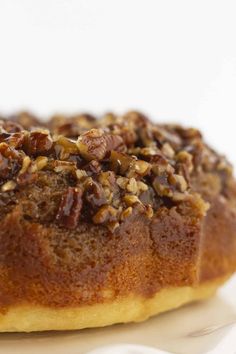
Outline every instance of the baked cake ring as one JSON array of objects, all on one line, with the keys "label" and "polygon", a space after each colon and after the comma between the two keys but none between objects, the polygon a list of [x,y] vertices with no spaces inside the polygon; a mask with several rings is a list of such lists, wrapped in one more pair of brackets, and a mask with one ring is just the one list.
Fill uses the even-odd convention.
[{"label": "baked cake ring", "polygon": [[45,123],[25,112],[0,121],[0,332],[58,330],[77,329],[143,320],[151,316],[180,306],[186,303],[209,297],[232,275],[236,268],[236,185],[230,164],[207,145],[198,130],[182,127],[178,125],[154,124],[145,116],[137,112],[130,112],[122,116],[108,114],[98,120],[86,114],[71,117],[55,116]]}]

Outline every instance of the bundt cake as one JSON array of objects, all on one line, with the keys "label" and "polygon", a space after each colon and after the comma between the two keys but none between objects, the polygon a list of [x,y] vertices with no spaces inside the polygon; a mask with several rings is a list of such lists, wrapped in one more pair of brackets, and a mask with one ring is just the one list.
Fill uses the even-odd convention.
[{"label": "bundt cake", "polygon": [[72,116],[57,115],[44,122],[25,112],[0,120],[0,331],[32,331],[77,329],[143,320],[158,313],[175,308],[186,303],[211,296],[216,290],[236,270],[236,183],[233,177],[231,165],[204,142],[198,130],[177,125],[152,123],[146,116],[137,112],[130,112],[120,117],[110,113],[99,119],[87,114]]}]

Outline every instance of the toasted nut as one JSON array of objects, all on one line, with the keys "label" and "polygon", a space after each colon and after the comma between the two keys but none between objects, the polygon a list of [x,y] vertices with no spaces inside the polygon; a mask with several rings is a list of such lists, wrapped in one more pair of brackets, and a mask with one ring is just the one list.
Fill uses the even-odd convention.
[{"label": "toasted nut", "polygon": [[126,187],[127,191],[132,193],[135,194],[136,194],[138,190],[137,183],[135,179],[136,178],[130,178]]},{"label": "toasted nut", "polygon": [[121,220],[123,220],[128,217],[132,214],[133,209],[131,206],[127,208],[121,213],[120,219],[121,217]]},{"label": "toasted nut", "polygon": [[153,207],[152,209],[151,205],[146,205],[145,207],[145,211],[148,218],[152,218],[154,214]]},{"label": "toasted nut", "polygon": [[44,156],[40,156],[36,158],[35,163],[37,167],[37,170],[42,170],[45,166],[46,168],[46,166],[48,162],[48,158]]},{"label": "toasted nut", "polygon": [[78,139],[76,143],[80,153],[86,160],[90,161],[94,159],[100,160],[103,159],[106,153],[106,143],[103,137],[104,133],[101,129],[92,129],[87,132],[81,135]]},{"label": "toasted nut", "polygon": [[136,160],[134,166],[135,166],[135,170],[139,175],[144,176],[148,174],[151,168],[150,162],[149,164],[148,162],[141,160]]},{"label": "toasted nut", "polygon": [[133,195],[127,194],[123,197],[124,202],[129,206],[131,206],[136,203],[141,203],[141,202],[138,197]]},{"label": "toasted nut", "polygon": [[118,185],[120,188],[125,190],[127,185],[129,181],[129,179],[125,177],[118,177],[116,181]]},{"label": "toasted nut", "polygon": [[24,145],[24,149],[26,150],[27,154],[33,155],[38,154],[42,155],[43,154],[49,152],[52,147],[53,143],[53,142],[49,133],[47,130],[39,129],[38,130],[30,132],[30,134],[26,137]]},{"label": "toasted nut", "polygon": [[11,135],[4,139],[7,144],[11,147],[17,149],[22,148],[22,146],[24,142],[25,138],[28,134],[24,131],[19,132],[13,133]]},{"label": "toasted nut", "polygon": [[117,213],[117,210],[111,206],[107,205],[103,205],[99,210],[93,217],[93,222],[96,224],[102,224],[102,223],[115,221]]},{"label": "toasted nut", "polygon": [[4,192],[10,191],[15,189],[16,185],[16,184],[15,182],[11,180],[12,181],[9,181],[5,183],[1,186],[1,191]]},{"label": "toasted nut", "polygon": [[88,176],[86,172],[86,171],[79,169],[76,170],[76,175],[79,180],[82,178],[87,177]]},{"label": "toasted nut", "polygon": [[106,172],[101,172],[99,176],[99,181],[102,185],[107,187],[112,188],[113,184],[114,186],[115,180],[115,175],[113,171],[104,171]]},{"label": "toasted nut", "polygon": [[179,188],[181,192],[183,192],[187,190],[188,186],[186,181],[183,176],[174,174],[173,176],[175,180],[175,182]]},{"label": "toasted nut", "polygon": [[179,152],[178,153],[175,157],[175,158],[177,161],[177,162],[185,164],[187,167],[190,174],[193,170],[193,156],[188,152],[184,150],[183,150]]},{"label": "toasted nut", "polygon": [[155,147],[143,147],[145,148],[141,148],[140,153],[141,155],[146,156],[153,156],[157,154],[158,153],[158,149]]},{"label": "toasted nut", "polygon": [[165,144],[161,147],[163,148],[161,149],[163,153],[166,157],[171,159],[174,158],[175,154],[175,152],[169,143],[163,143]]},{"label": "toasted nut", "polygon": [[57,173],[58,173],[66,171],[76,171],[76,167],[74,163],[73,162],[65,161],[56,160],[54,161],[53,162],[54,171]]},{"label": "toasted nut", "polygon": [[160,196],[172,197],[173,195],[173,186],[170,185],[168,181],[168,176],[166,175],[156,176],[153,182],[153,187],[157,194]]},{"label": "toasted nut", "polygon": [[63,150],[63,152],[61,153],[68,154],[76,154],[78,153],[78,149],[76,144],[75,141],[72,140],[63,136],[58,136],[57,138],[56,136],[55,143],[56,145],[60,145],[60,146]]},{"label": "toasted nut", "polygon": [[148,185],[144,183],[141,181],[137,181],[137,185],[139,192],[147,191],[148,189]]},{"label": "toasted nut", "polygon": [[29,156],[25,156],[23,160],[22,166],[19,172],[19,176],[20,175],[26,172],[28,168],[31,163],[31,160]]},{"label": "toasted nut", "polygon": [[105,186],[103,189],[105,196],[109,205],[110,203],[111,205],[113,197],[113,193],[110,189],[110,188]]},{"label": "toasted nut", "polygon": [[115,230],[116,229],[119,227],[119,222],[108,222],[107,225],[108,229],[113,233]]},{"label": "toasted nut", "polygon": [[189,195],[186,191],[185,193],[179,192],[175,191],[177,192],[174,192],[172,197],[173,201],[177,202],[181,202],[189,198]]},{"label": "toasted nut", "polygon": [[130,156],[120,152],[115,151],[111,151],[110,158],[109,157],[110,162],[110,166],[113,171],[118,174],[123,175],[127,172],[132,165],[134,160],[134,158]]}]

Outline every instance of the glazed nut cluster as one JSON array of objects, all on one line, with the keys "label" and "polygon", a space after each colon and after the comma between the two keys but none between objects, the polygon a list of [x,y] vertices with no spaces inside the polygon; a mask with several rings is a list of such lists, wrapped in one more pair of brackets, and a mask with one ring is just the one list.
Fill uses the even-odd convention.
[{"label": "glazed nut cluster", "polygon": [[72,229],[76,228],[80,220],[103,225],[113,232],[124,221],[135,212],[143,213],[147,218],[152,218],[156,211],[162,206],[171,207],[195,197],[191,189],[191,176],[200,172],[216,170],[231,173],[231,168],[225,160],[217,155],[204,144],[200,132],[195,129],[185,129],[176,125],[160,125],[151,123],[144,115],[136,112],[131,112],[123,116],[108,114],[98,120],[88,115],[80,115],[72,117],[56,116],[46,123],[41,122],[31,115],[23,113],[8,119],[1,119],[0,124],[0,194],[13,193],[17,196],[21,188],[26,188],[31,184],[37,184],[42,174],[55,174],[66,180],[67,187],[62,189],[60,199],[55,216],[55,221],[59,226]]}]

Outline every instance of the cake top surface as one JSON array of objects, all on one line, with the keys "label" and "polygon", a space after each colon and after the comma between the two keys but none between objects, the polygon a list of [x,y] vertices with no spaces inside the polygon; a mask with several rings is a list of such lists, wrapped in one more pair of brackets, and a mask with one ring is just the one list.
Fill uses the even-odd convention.
[{"label": "cake top surface", "polygon": [[42,209],[51,209],[43,212],[45,222],[57,223],[60,227],[72,229],[76,228],[80,220],[106,226],[113,232],[135,209],[151,218],[160,207],[171,207],[190,200],[198,206],[199,212],[204,213],[207,206],[193,190],[191,184],[192,177],[202,173],[214,173],[224,178],[232,173],[230,164],[221,156],[217,154],[204,143],[201,133],[196,129],[183,127],[172,124],[154,124],[143,114],[136,112],[130,112],[120,117],[110,113],[98,119],[86,113],[70,117],[58,115],[45,122],[39,120],[29,113],[23,113],[0,120],[0,206],[4,213],[26,195],[28,199],[43,191],[53,191],[53,208],[46,208],[46,202],[29,218],[38,219],[42,218]]}]

